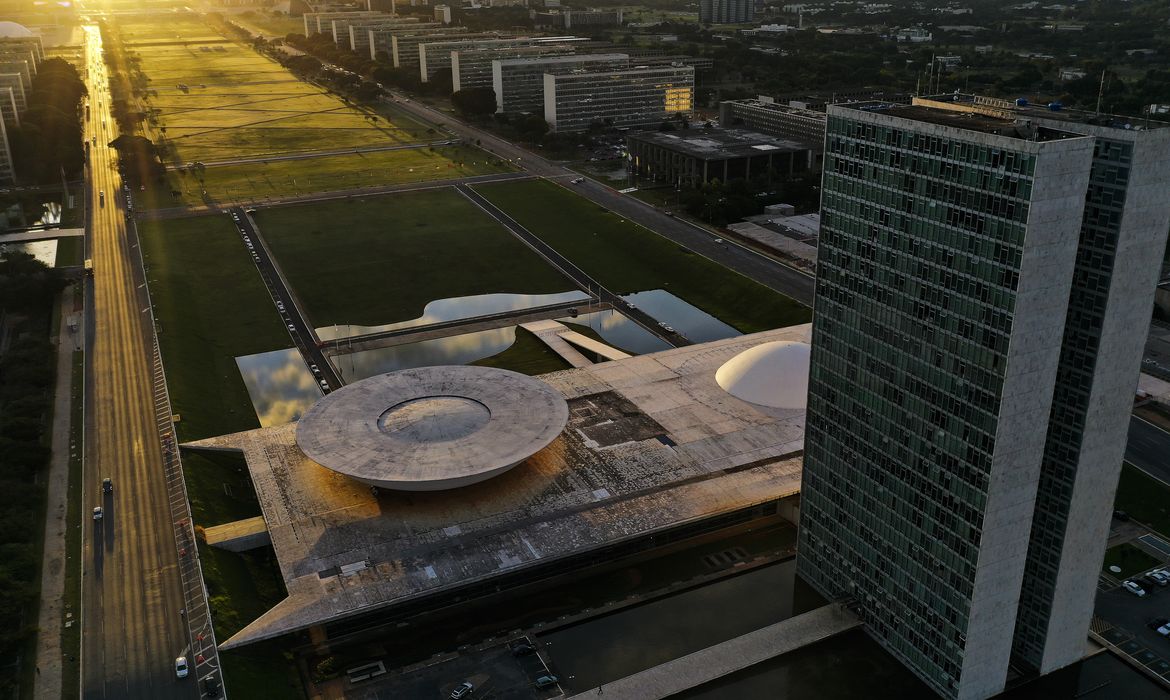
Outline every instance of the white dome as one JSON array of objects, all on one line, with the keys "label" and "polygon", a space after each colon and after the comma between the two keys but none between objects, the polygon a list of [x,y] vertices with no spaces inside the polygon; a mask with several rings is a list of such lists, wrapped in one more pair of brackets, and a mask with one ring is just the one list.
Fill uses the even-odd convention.
[{"label": "white dome", "polygon": [[786,341],[772,341],[755,346],[737,355],[722,365],[717,371],[715,377],[719,386],[735,397],[753,404],[782,409],[805,409],[807,404],[810,346],[804,342]]},{"label": "white dome", "polygon": [[22,25],[11,21],[2,21],[0,24],[0,38],[18,38],[36,36],[29,29]]}]

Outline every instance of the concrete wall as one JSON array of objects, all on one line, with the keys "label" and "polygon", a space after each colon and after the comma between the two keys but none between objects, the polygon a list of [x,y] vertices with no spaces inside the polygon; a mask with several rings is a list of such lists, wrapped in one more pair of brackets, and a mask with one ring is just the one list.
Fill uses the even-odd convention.
[{"label": "concrete wall", "polygon": [[1170,222],[1170,204],[1166,203],[1170,185],[1170,128],[1149,132],[1107,132],[1112,139],[1132,138],[1135,144],[1117,250],[1083,436],[1041,669],[1043,674],[1081,660],[1084,654],[1085,638],[1091,620],[1097,581],[1107,540],[1112,508],[1128,433],[1129,418],[1148,329],[1155,290]]},{"label": "concrete wall", "polygon": [[[1038,151],[1012,329],[1006,361],[996,436],[970,611],[962,670],[957,695],[962,700],[987,698],[1002,692],[1006,681],[1046,435],[1062,341],[1086,191],[1095,141],[1085,137],[1035,145]],[[997,137],[987,137],[992,145]]]}]

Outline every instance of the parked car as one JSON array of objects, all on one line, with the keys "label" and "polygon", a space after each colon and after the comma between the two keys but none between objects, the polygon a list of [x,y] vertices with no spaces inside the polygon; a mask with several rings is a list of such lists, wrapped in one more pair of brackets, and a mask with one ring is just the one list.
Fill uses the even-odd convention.
[{"label": "parked car", "polygon": [[1147,577],[1155,582],[1158,586],[1163,587],[1170,585],[1170,577],[1159,570],[1148,572]]},{"label": "parked car", "polygon": [[1139,584],[1132,580],[1127,580],[1123,583],[1123,587],[1129,592],[1138,597],[1144,597],[1146,593],[1145,589]]},{"label": "parked car", "polygon": [[544,689],[554,686],[559,682],[559,678],[554,675],[545,675],[537,678],[534,684],[537,689]]},{"label": "parked car", "polygon": [[515,656],[522,656],[529,655],[535,652],[536,648],[532,645],[526,642],[522,642],[512,647],[512,654]]},{"label": "parked car", "polygon": [[454,688],[449,696],[451,700],[461,700],[471,695],[474,691],[474,686],[470,681],[464,680],[455,689]]},{"label": "parked car", "polygon": [[1160,627],[1167,626],[1165,625],[1170,624],[1170,619],[1164,618],[1155,618],[1147,622],[1147,627],[1152,630],[1156,630]]},{"label": "parked car", "polygon": [[185,656],[180,656],[175,659],[175,673],[177,678],[187,678],[189,671],[188,663]]}]

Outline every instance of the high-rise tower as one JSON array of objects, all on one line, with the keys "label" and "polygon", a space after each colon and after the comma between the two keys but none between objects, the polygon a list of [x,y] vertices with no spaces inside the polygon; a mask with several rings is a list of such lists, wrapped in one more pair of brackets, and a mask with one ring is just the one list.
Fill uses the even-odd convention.
[{"label": "high-rise tower", "polygon": [[1082,658],[1160,260],[1170,222],[1170,132],[1131,121],[950,94],[905,105],[865,104],[829,107],[798,560],[799,574],[830,598],[852,598],[874,637],[945,697],[984,699],[1003,690],[1010,663],[1044,673]]}]

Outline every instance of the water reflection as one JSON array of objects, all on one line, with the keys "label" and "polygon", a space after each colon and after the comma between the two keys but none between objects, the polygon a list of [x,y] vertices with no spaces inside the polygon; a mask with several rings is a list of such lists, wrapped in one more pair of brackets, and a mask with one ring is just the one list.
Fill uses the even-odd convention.
[{"label": "water reflection", "polygon": [[281,425],[298,419],[323,395],[316,381],[296,349],[285,349],[235,358],[237,364],[262,427]]},{"label": "water reflection", "polygon": [[515,340],[515,326],[506,327],[388,347],[337,355],[332,361],[347,383],[388,372],[404,369],[428,366],[467,364],[499,353],[511,346]]},{"label": "water reflection", "polygon": [[593,313],[583,314],[575,318],[567,318],[557,319],[562,323],[586,326],[595,331],[604,341],[618,349],[634,354],[644,354],[669,349],[671,345],[616,310],[608,310]]},{"label": "water reflection", "polygon": [[0,256],[12,251],[24,252],[29,254],[39,261],[50,267],[55,265],[57,249],[57,239],[37,241],[32,242],[0,244]]},{"label": "water reflection", "polygon": [[319,337],[324,341],[353,336],[419,326],[441,322],[462,319],[565,302],[588,299],[589,295],[579,290],[560,293],[532,295],[507,293],[488,294],[433,300],[426,305],[423,315],[412,320],[375,326],[349,325],[332,325],[316,329]]},{"label": "water reflection", "polygon": [[742,335],[736,329],[664,290],[657,289],[627,295],[622,298],[634,304],[651,316],[672,327],[692,342],[707,342]]},{"label": "water reflection", "polygon": [[62,211],[61,203],[56,201],[42,202],[41,206],[42,210],[39,218],[30,225],[57,225],[61,223]]}]

